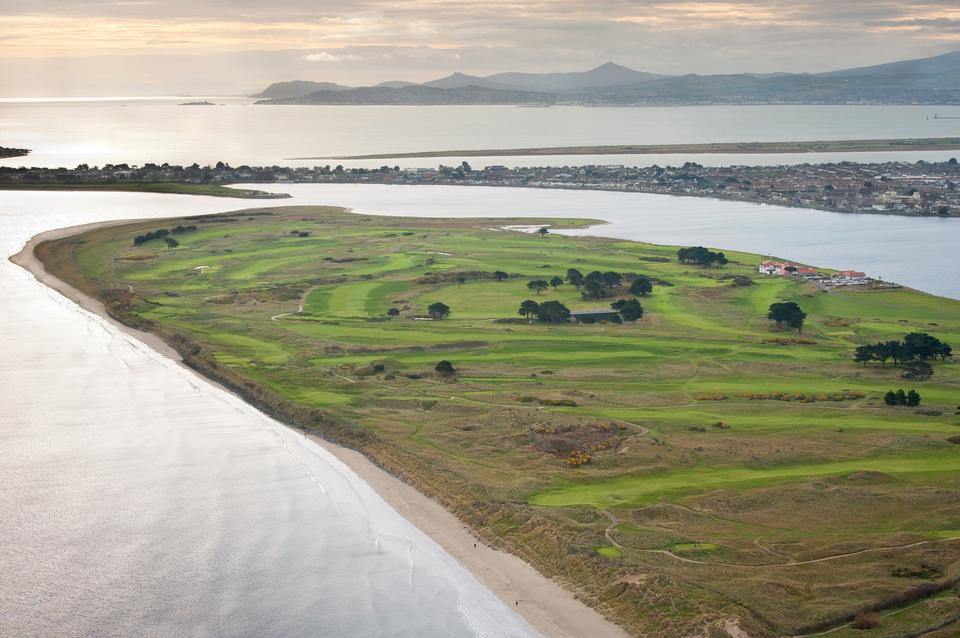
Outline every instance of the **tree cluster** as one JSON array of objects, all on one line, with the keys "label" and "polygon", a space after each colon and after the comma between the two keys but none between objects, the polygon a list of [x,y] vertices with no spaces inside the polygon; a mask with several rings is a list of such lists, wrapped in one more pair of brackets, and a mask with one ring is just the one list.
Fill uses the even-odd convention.
[{"label": "tree cluster", "polygon": [[623,274],[612,271],[603,272],[599,271],[593,271],[585,275],[576,268],[569,268],[566,274],[566,281],[577,288],[585,299],[599,299],[610,296],[611,292],[624,285],[625,280],[631,280],[628,289],[629,294],[644,296],[653,291],[652,281],[646,276],[629,273]]},{"label": "tree cluster", "polygon": [[[138,235],[134,238],[133,243],[136,246],[140,246],[150,241],[166,238],[172,234],[178,235],[197,230],[197,226],[193,225],[188,226],[178,225],[171,230],[167,229],[160,229],[148,232],[144,234]],[[171,242],[167,242],[168,248]]]},{"label": "tree cluster", "polygon": [[721,267],[726,264],[729,263],[723,252],[714,252],[702,246],[696,246],[694,247],[682,248],[677,251],[678,260],[682,263],[703,266],[703,267],[716,266]]},{"label": "tree cluster", "polygon": [[793,302],[775,302],[769,306],[767,318],[776,322],[778,328],[780,328],[785,324],[791,328],[797,329],[798,333],[802,332],[803,323],[807,315],[802,311],[797,303]]},{"label": "tree cluster", "polygon": [[570,310],[560,302],[556,301],[547,301],[541,304],[531,300],[524,300],[519,307],[518,314],[528,319],[535,317],[538,321],[546,323],[564,323],[570,320]]},{"label": "tree cluster", "polygon": [[887,406],[905,406],[914,407],[920,405],[921,399],[919,393],[912,389],[905,393],[903,389],[895,391],[888,391],[884,396],[884,401]]},{"label": "tree cluster", "polygon": [[854,362],[866,364],[873,361],[879,361],[884,367],[887,360],[892,360],[895,366],[905,363],[914,361],[925,362],[929,359],[934,359],[938,357],[944,360],[952,356],[952,349],[950,345],[926,333],[920,332],[914,332],[905,336],[903,340],[890,340],[858,346],[854,354]]}]

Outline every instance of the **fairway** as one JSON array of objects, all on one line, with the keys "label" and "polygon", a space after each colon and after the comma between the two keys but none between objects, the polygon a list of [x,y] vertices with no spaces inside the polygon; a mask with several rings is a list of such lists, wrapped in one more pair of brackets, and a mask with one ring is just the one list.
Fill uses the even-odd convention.
[{"label": "fairway", "polygon": [[[52,272],[105,300],[114,317],[158,334],[184,354],[186,362],[277,417],[351,446],[450,508],[485,541],[513,551],[640,635],[681,636],[734,610],[754,636],[779,636],[844,616],[917,587],[960,576],[960,420],[960,369],[952,358],[931,360],[930,379],[904,379],[894,363],[854,364],[855,347],[923,331],[957,347],[960,342],[960,303],[902,288],[824,288],[799,278],[758,275],[760,256],[728,251],[724,268],[679,263],[676,247],[559,234],[562,220],[381,218],[332,208],[289,207],[113,227],[43,245],[37,251]],[[641,275],[652,281],[652,293],[636,296],[645,313],[637,322],[547,323],[520,317],[521,301],[559,302],[571,311],[611,311],[611,302],[633,298],[628,285]],[[936,598],[896,617],[896,628],[912,632],[942,618]],[[175,250],[154,242],[134,247],[133,236],[184,221],[199,228],[179,235]],[[800,333],[766,319],[770,304],[792,300],[807,314]],[[565,278],[569,269],[621,275],[597,296]],[[920,392],[920,406],[888,406],[883,395],[901,388]],[[547,237],[502,229],[506,226],[548,224]],[[438,301],[451,309],[447,317],[429,314]],[[454,374],[437,371],[441,360],[452,363]]]}]

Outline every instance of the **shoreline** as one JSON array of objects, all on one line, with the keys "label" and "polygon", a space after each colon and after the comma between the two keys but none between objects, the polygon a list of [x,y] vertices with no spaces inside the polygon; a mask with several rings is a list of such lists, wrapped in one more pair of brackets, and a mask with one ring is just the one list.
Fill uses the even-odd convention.
[{"label": "shoreline", "polygon": [[[578,638],[585,636],[600,638],[625,638],[628,633],[579,600],[572,592],[539,573],[533,566],[514,555],[490,546],[479,540],[469,527],[440,504],[375,464],[360,452],[325,440],[316,435],[308,435],[311,440],[332,454],[372,487],[387,504],[441,547],[506,605],[513,609],[537,631],[552,638]],[[30,238],[18,252],[10,256],[9,260],[32,274],[38,282],[54,290],[86,310],[97,315],[122,332],[133,337],[212,384],[237,396],[227,388],[185,366],[178,352],[156,335],[127,326],[109,316],[102,302],[50,274],[33,252],[39,243],[69,237],[82,232],[141,221],[128,219],[92,223],[45,231]]]}]

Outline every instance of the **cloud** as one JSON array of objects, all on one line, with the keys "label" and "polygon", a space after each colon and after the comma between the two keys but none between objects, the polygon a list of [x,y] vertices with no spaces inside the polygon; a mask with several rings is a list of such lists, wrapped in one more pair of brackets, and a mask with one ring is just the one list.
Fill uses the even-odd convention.
[{"label": "cloud", "polygon": [[358,55],[345,53],[341,54],[333,54],[326,52],[318,52],[302,56],[303,59],[309,62],[330,62],[353,61],[358,61],[363,60],[363,57]]}]

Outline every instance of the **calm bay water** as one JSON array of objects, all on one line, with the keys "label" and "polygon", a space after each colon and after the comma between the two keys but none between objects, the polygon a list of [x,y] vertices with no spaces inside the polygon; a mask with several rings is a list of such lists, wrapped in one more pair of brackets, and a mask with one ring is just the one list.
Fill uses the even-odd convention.
[{"label": "calm bay water", "polygon": [[[179,106],[183,98],[146,100],[42,101],[0,100],[0,144],[34,149],[30,157],[3,161],[8,165],[67,166],[86,164],[165,162],[180,164],[227,162],[234,164],[321,164],[327,161],[293,161],[289,158],[450,149],[501,148],[640,143],[682,143],[960,136],[960,119],[930,119],[934,114],[960,116],[960,107],[898,106],[730,106],[610,108],[481,106],[425,107],[377,106],[255,106],[246,98],[209,98],[219,106]],[[947,159],[957,152],[905,152],[891,153],[747,155],[556,156],[529,158],[470,158],[471,164],[543,165],[550,164],[643,164],[677,165],[689,160],[707,164],[767,164],[841,160],[872,161],[895,157],[906,161]],[[343,162],[349,166],[431,166],[460,160],[456,158]]]}]

